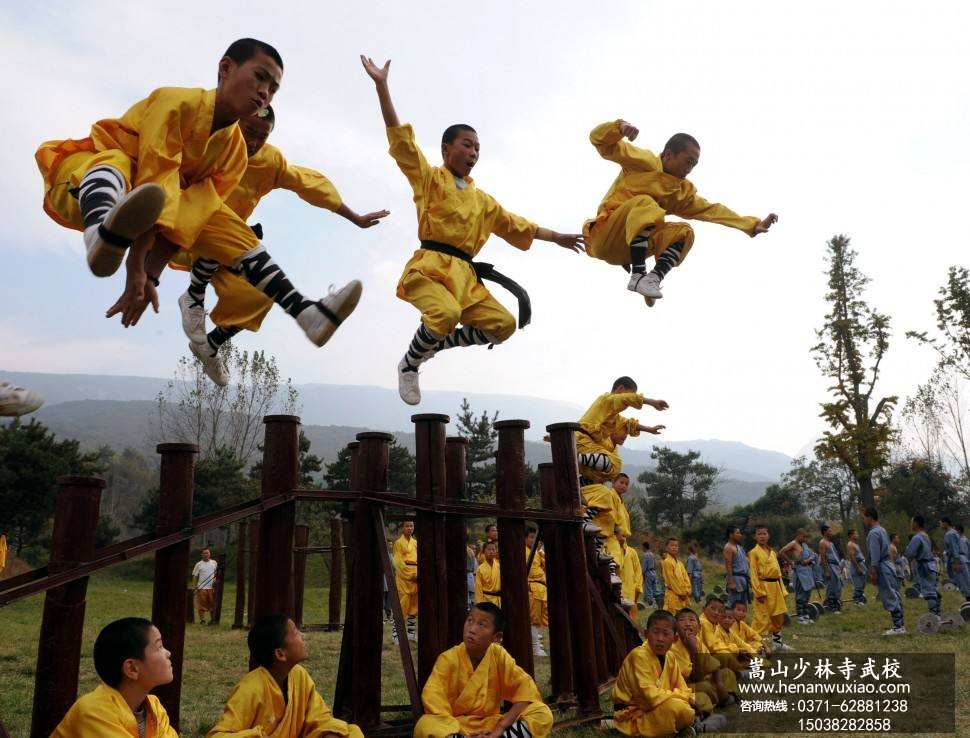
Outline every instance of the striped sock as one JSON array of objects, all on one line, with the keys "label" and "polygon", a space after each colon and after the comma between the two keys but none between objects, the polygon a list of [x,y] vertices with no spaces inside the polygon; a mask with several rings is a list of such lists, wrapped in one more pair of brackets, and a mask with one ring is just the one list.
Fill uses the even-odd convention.
[{"label": "striped sock", "polygon": [[264,247],[260,245],[240,258],[237,263],[248,282],[268,296],[286,312],[295,318],[306,309],[317,304],[303,296],[292,284]]},{"label": "striped sock", "polygon": [[241,331],[239,327],[232,326],[224,328],[217,326],[207,334],[207,342],[212,351],[214,356],[222,345]]},{"label": "striped sock", "polygon": [[596,471],[608,472],[612,469],[612,464],[607,454],[600,452],[593,452],[589,453],[580,453],[578,457],[578,465]]},{"label": "striped sock", "polygon": [[684,246],[683,242],[678,242],[671,245],[661,254],[657,257],[655,266],[651,273],[656,274],[661,281],[670,270],[680,262],[681,257]]},{"label": "striped sock", "polygon": [[84,223],[85,229],[101,224],[107,214],[116,203],[126,194],[127,188],[124,177],[117,169],[109,166],[100,166],[92,169],[85,174],[76,192]]},{"label": "striped sock", "polygon": [[635,236],[630,244],[631,262],[631,273],[645,273],[649,238],[654,226],[648,226]]},{"label": "striped sock", "polygon": [[462,326],[457,328],[450,334],[438,342],[434,351],[440,351],[445,349],[454,347],[491,344],[495,341],[487,335],[485,332],[477,328],[470,326]]},{"label": "striped sock", "polygon": [[193,264],[190,274],[190,284],[187,290],[187,294],[192,298],[192,302],[191,307],[204,307],[204,300],[206,288],[216,272],[219,268],[219,262],[211,259],[199,258]]},{"label": "striped sock", "polygon": [[413,338],[403,359],[406,367],[403,371],[418,371],[418,367],[433,356],[437,349],[438,344],[443,341],[445,337],[431,332],[422,322]]}]

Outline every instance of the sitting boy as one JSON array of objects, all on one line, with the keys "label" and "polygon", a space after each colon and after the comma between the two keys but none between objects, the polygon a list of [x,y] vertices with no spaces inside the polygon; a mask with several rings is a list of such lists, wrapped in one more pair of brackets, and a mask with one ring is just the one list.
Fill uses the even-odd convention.
[{"label": "sitting boy", "polygon": [[255,738],[259,736],[272,736],[280,738],[364,738],[358,726],[334,718],[330,710],[315,688],[314,682],[300,663],[308,659],[308,649],[303,635],[292,620],[280,613],[259,617],[250,630],[247,639],[251,657],[259,666],[244,676],[231,693],[219,722],[207,733],[207,738]]},{"label": "sitting boy", "polygon": [[93,661],[102,684],[76,701],[52,734],[50,738],[130,738],[137,735],[146,738],[178,738],[178,734],[170,725],[166,711],[157,698],[149,693],[153,688],[172,682],[173,674],[169,651],[164,648],[159,630],[148,619],[129,617],[109,623],[99,634],[94,644]]},{"label": "sitting boy", "polygon": [[700,622],[696,612],[689,608],[685,608],[676,613],[677,641],[671,648],[669,655],[677,660],[688,687],[695,691],[698,704],[707,715],[712,711],[714,706],[724,706],[732,703],[738,691],[736,676],[733,672],[722,667],[719,661],[704,644],[700,636]]},{"label": "sitting boy", "polygon": [[[588,255],[631,270],[628,289],[643,295],[648,306],[661,297],[660,283],[669,271],[683,262],[693,243],[694,235],[690,224],[664,221],[667,214],[717,223],[739,229],[753,237],[768,230],[778,219],[773,212],[763,219],[739,216],[723,205],[708,202],[698,195],[693,184],[686,179],[698,162],[701,148],[695,138],[680,132],[670,138],[659,156],[650,151],[631,145],[640,131],[623,119],[600,124],[590,134],[590,141],[602,157],[621,165],[621,172],[600,204],[596,217],[584,225]],[[646,258],[653,255],[656,261],[653,271],[646,273]]]},{"label": "sitting boy", "polygon": [[[502,611],[490,602],[478,602],[469,613],[463,629],[463,642],[439,655],[422,692],[424,714],[415,725],[414,738],[447,738],[454,735],[517,738],[545,738],[550,732],[553,721],[551,710],[544,703],[534,681],[500,645],[504,623]],[[509,710],[502,714],[502,701],[511,703]]]}]

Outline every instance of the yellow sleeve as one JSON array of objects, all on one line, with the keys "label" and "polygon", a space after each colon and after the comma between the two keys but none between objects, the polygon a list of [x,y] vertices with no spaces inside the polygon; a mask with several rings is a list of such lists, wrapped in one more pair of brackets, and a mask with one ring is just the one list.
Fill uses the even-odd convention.
[{"label": "yellow sleeve", "polygon": [[219,721],[207,733],[206,738],[260,738],[264,735],[261,726],[250,727],[259,711],[262,694],[262,690],[257,688],[259,681],[243,678],[231,692]]},{"label": "yellow sleeve", "polygon": [[675,594],[686,597],[689,593],[689,588],[679,592],[675,584],[683,585],[683,581],[678,572],[677,561],[668,555],[663,558],[662,564],[662,568],[665,584],[667,588],[672,590]]},{"label": "yellow sleeve", "polygon": [[402,538],[397,538],[392,546],[392,558],[394,565],[396,571],[401,571],[405,566],[404,560],[406,552],[404,549]]},{"label": "yellow sleeve", "polygon": [[454,708],[448,694],[448,686],[450,674],[457,668],[457,660],[452,649],[439,655],[436,661],[432,672],[425,684],[422,691],[422,703],[426,714],[453,717]]},{"label": "yellow sleeve", "polygon": [[523,702],[543,702],[540,693],[532,677],[521,668],[504,648],[497,646],[499,659],[499,671],[501,683],[499,686],[501,699],[512,703]]},{"label": "yellow sleeve", "polygon": [[496,200],[489,195],[485,195],[486,201],[485,218],[490,227],[490,231],[515,247],[524,250],[529,249],[535,237],[537,225],[529,220],[505,210]]},{"label": "yellow sleeve", "polygon": [[153,695],[149,695],[148,699],[152,701],[153,710],[158,722],[156,732],[156,738],[179,738],[178,732],[171,726],[167,713],[158,698]]},{"label": "yellow sleeve", "polygon": [[640,435],[640,426],[638,418],[631,418],[620,416],[618,419],[618,424],[617,429],[623,432],[628,437],[636,437]]},{"label": "yellow sleeve", "polygon": [[423,189],[424,182],[431,172],[431,168],[416,142],[411,124],[405,124],[397,127],[390,127],[386,129],[388,140],[390,145],[389,152],[407,178],[416,194]]},{"label": "yellow sleeve", "polygon": [[[649,658],[656,658],[651,651],[647,654],[636,654],[632,667],[635,684],[629,685],[630,689],[629,703],[645,711],[651,711],[674,696],[673,692],[657,684],[657,680],[647,664]],[[636,652],[631,651],[631,655]]]},{"label": "yellow sleeve", "polygon": [[676,215],[688,219],[695,219],[735,228],[751,235],[755,226],[760,222],[759,218],[752,216],[741,216],[725,206],[718,203],[711,203],[696,194],[676,211]]},{"label": "yellow sleeve", "polygon": [[612,393],[607,396],[607,405],[611,415],[616,415],[629,408],[633,408],[638,409],[642,408],[645,398],[641,393]]},{"label": "yellow sleeve", "polygon": [[482,583],[483,567],[480,565],[475,574],[475,599],[476,603],[484,600],[483,588]]},{"label": "yellow sleeve", "polygon": [[619,130],[621,119],[601,124],[592,130],[589,137],[592,144],[603,158],[616,163],[625,169],[636,171],[662,171],[662,165],[659,158],[649,150],[638,148],[625,139]]},{"label": "yellow sleeve", "polygon": [[749,552],[750,570],[750,584],[753,594],[757,597],[763,597],[767,596],[767,589],[761,580],[759,570],[761,563],[761,559],[758,553],[758,548],[757,546]]},{"label": "yellow sleeve", "polygon": [[316,689],[311,677],[307,674],[307,701],[305,707],[302,735],[315,738],[330,733],[345,737],[350,734],[350,725],[344,721],[335,718],[323,699]]},{"label": "yellow sleeve", "polygon": [[342,204],[342,200],[336,188],[328,178],[316,170],[290,164],[282,154],[278,154],[278,162],[276,187],[292,191],[303,200],[311,205],[333,211],[338,210]]}]

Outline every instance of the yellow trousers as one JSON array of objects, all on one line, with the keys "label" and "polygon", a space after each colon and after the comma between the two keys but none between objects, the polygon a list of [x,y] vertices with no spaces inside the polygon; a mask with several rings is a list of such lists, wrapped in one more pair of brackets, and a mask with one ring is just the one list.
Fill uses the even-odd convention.
[{"label": "yellow trousers", "polygon": [[695,712],[688,702],[679,698],[670,698],[648,712],[634,706],[629,707],[615,713],[614,718],[615,729],[622,734],[633,737],[638,736],[645,738],[659,738],[674,735],[694,723]]},{"label": "yellow trousers", "polygon": [[589,255],[615,265],[630,265],[630,243],[645,227],[654,226],[648,242],[648,256],[658,257],[671,245],[679,242],[683,243],[680,260],[681,265],[692,247],[694,239],[693,228],[687,223],[678,221],[664,222],[665,212],[653,198],[647,195],[639,195],[629,199],[612,212],[606,221],[596,225],[591,221],[587,228],[587,251]]},{"label": "yellow trousers", "polygon": [[668,587],[665,591],[663,608],[674,615],[681,609],[690,607],[690,595],[679,595],[675,593]]},{"label": "yellow trousers", "polygon": [[581,432],[576,434],[576,446],[578,455],[587,454],[603,454],[608,458],[609,468],[605,470],[594,469],[580,464],[579,471],[580,475],[593,482],[602,483],[612,481],[622,468],[622,461],[615,448],[611,449],[599,444],[586,434]]},{"label": "yellow trousers", "polygon": [[426,250],[419,250],[410,259],[397,286],[397,296],[415,306],[421,313],[422,322],[432,332],[439,335],[449,335],[459,324],[475,327],[486,333],[497,342],[502,342],[511,336],[516,327],[516,319],[477,279],[473,268],[461,259]]},{"label": "yellow trousers", "polygon": [[405,617],[418,614],[418,585],[417,581],[403,579],[400,577],[396,577],[396,582],[402,613]]},{"label": "yellow trousers", "polygon": [[754,612],[752,622],[752,627],[763,637],[768,636],[776,632],[780,632],[784,623],[784,613],[775,615],[769,614],[767,606],[759,603],[756,598],[753,604]]}]

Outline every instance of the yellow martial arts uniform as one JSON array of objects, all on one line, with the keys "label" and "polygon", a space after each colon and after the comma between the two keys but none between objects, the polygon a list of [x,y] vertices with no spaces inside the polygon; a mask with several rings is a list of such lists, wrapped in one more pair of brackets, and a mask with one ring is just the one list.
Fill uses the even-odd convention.
[{"label": "yellow martial arts uniform", "polygon": [[0,535],[0,574],[4,571],[6,565],[6,561],[8,552],[8,547],[7,540],[5,535]]},{"label": "yellow martial arts uniform", "polygon": [[708,650],[718,659],[723,666],[734,671],[740,671],[746,667],[737,659],[742,650],[730,635],[721,628],[719,624],[713,624],[702,611],[699,617],[700,625],[700,639]]},{"label": "yellow martial arts uniform", "polygon": [[417,540],[413,535],[409,540],[402,534],[395,541],[392,547],[392,556],[395,568],[395,579],[403,616],[418,615],[418,585],[417,556]]},{"label": "yellow martial arts uniform", "polygon": [[[780,631],[784,622],[784,616],[787,611],[786,594],[777,557],[772,548],[755,545],[749,552],[751,590],[754,596],[753,606],[754,610],[752,627],[763,637]],[[763,602],[758,599],[764,597]]]},{"label": "yellow martial arts uniform", "polygon": [[466,647],[463,643],[440,654],[422,692],[424,714],[415,725],[413,738],[444,738],[456,734],[467,735],[490,732],[502,718],[502,703],[531,702],[520,717],[527,725],[534,738],[545,738],[551,731],[553,720],[551,710],[544,704],[534,681],[499,644],[491,644],[477,667],[473,667],[467,653]]},{"label": "yellow martial arts uniform", "polygon": [[620,131],[620,120],[598,125],[590,134],[590,140],[601,156],[620,165],[621,171],[598,208],[596,218],[584,224],[588,255],[621,266],[630,264],[630,243],[645,227],[654,226],[648,244],[648,255],[657,257],[676,242],[684,243],[680,258],[682,264],[693,243],[694,235],[690,225],[682,222],[664,222],[664,216],[670,214],[681,218],[707,221],[739,229],[751,235],[760,218],[740,216],[725,206],[707,201],[697,195],[696,188],[690,181],[665,173],[660,157],[625,140]]},{"label": "yellow martial arts uniform", "polygon": [[645,642],[629,652],[622,665],[613,688],[614,716],[614,727],[624,735],[649,738],[673,735],[694,723],[695,713],[689,701],[694,695],[687,686],[676,659],[667,654],[662,668],[658,657]]},{"label": "yellow martial arts uniform", "polygon": [[[76,701],[49,738],[138,738],[137,720],[130,707],[118,691],[103,683]],[[144,702],[146,719],[145,738],[178,738],[178,733],[171,727],[167,713],[156,696],[150,694]]]},{"label": "yellow martial arts uniform", "polygon": [[158,233],[185,250],[192,246],[197,254],[230,266],[259,243],[253,231],[224,202],[240,182],[247,166],[246,144],[236,123],[211,133],[217,91],[169,87],[158,89],[128,110],[120,119],[104,119],[92,125],[90,137],[79,140],[49,141],[41,145],[35,156],[45,182],[44,210],[61,226],[84,231],[79,204],[69,191],[77,187],[86,172],[102,164],[115,167],[132,187],[153,181],[165,190],[165,205],[157,221]]},{"label": "yellow martial arts uniform", "polygon": [[746,651],[753,654],[758,653],[762,647],[762,638],[760,634],[745,622],[741,621],[736,621],[731,627],[731,633],[737,642],[743,643],[747,646]]},{"label": "yellow martial arts uniform", "polygon": [[681,609],[690,607],[691,586],[689,576],[684,565],[679,559],[664,552],[661,562],[662,573],[665,585],[664,605],[663,609],[674,614]]},{"label": "yellow martial arts uniform", "polygon": [[314,738],[330,733],[347,738],[364,738],[361,730],[356,726],[335,718],[327,705],[316,689],[312,678],[301,665],[295,665],[287,677],[287,697],[285,701],[279,685],[267,669],[259,667],[251,671],[235,686],[226,703],[221,718],[207,734],[207,738]]},{"label": "yellow martial arts uniform", "polygon": [[[540,549],[535,553],[528,577],[530,624],[536,626],[549,626],[548,616],[547,593],[545,566],[545,555],[544,550]],[[531,550],[527,545],[525,551],[526,563],[531,555]]]},{"label": "yellow martial arts uniform", "polygon": [[624,537],[628,540],[632,534],[630,514],[623,498],[619,493],[615,493],[617,498],[617,504],[615,505],[616,515],[616,525]]},{"label": "yellow martial arts uniform", "polygon": [[475,602],[490,602],[501,608],[501,598],[500,594],[501,588],[500,564],[497,558],[490,564],[486,559],[480,563],[475,575]]},{"label": "yellow martial arts uniform", "polygon": [[696,681],[692,681],[693,665],[689,651],[682,641],[678,638],[668,652],[667,657],[676,659],[678,666],[687,686],[694,694],[695,701],[700,709],[706,714],[712,713],[715,705],[719,703],[716,687],[713,681],[713,676],[721,667],[719,662],[708,652],[699,641],[697,658],[701,671],[701,678]]},{"label": "yellow martial arts uniform", "polygon": [[[464,177],[465,189],[458,189],[454,176],[447,167],[431,167],[417,145],[411,125],[386,128],[391,154],[410,183],[417,212],[419,239],[436,241],[452,246],[474,258],[492,233],[519,249],[526,250],[532,245],[537,225],[507,211],[493,198],[477,188],[472,177]],[[397,296],[413,305],[421,312],[424,325],[434,334],[449,335],[459,324],[477,327],[499,342],[508,338],[515,330],[517,320],[490,293],[478,279],[471,265],[461,259],[433,251],[418,249],[408,262],[397,286]]]},{"label": "yellow martial arts uniform", "polygon": [[[342,200],[336,188],[326,176],[315,170],[290,164],[279,149],[269,144],[265,144],[250,158],[241,182],[225,200],[227,206],[244,221],[248,221],[261,199],[273,190],[284,189],[293,192],[306,202],[316,207],[334,211],[341,207]],[[266,294],[252,286],[245,278],[228,270],[218,269],[211,282],[219,299],[209,316],[214,324],[223,328],[232,327],[257,331],[274,303]],[[172,266],[178,269],[188,269],[198,256],[193,248],[173,260]]]},{"label": "yellow martial arts uniform", "polygon": [[623,598],[634,604],[629,613],[631,618],[636,621],[638,611],[637,604],[643,593],[643,575],[639,556],[633,548],[626,545],[621,545],[622,552],[620,575],[622,580],[621,593]]}]

